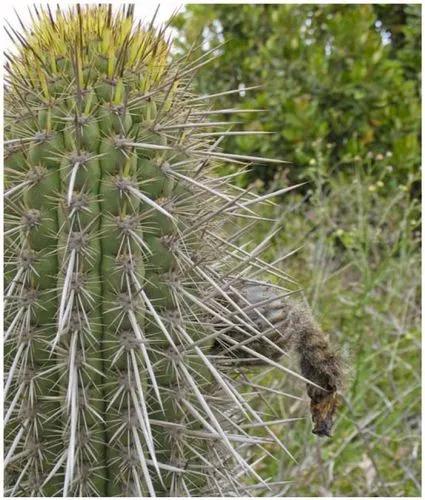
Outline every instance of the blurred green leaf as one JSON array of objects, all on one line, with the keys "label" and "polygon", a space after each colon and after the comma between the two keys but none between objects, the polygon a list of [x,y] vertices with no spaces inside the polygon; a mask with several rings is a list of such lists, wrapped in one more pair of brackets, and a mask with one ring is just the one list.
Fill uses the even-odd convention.
[{"label": "blurred green leaf", "polygon": [[[252,118],[257,121],[261,129],[277,133],[266,141],[255,138],[227,138],[225,144],[229,150],[236,149],[243,154],[257,153],[284,159],[293,163],[289,172],[289,179],[294,182],[305,179],[307,165],[312,153],[311,142],[321,139],[328,171],[342,161],[347,162],[355,155],[366,156],[368,152],[393,152],[398,163],[393,173],[398,183],[405,184],[411,172],[418,174],[420,146],[420,109],[419,86],[420,58],[420,5],[225,5],[189,5],[175,23],[181,33],[180,42],[182,49],[198,44],[194,57],[225,41],[225,46],[218,50],[220,56],[203,69],[195,83],[201,93],[209,93],[263,83],[264,88],[239,97],[240,107],[268,109],[257,117],[238,116],[247,129]],[[245,178],[245,185],[260,175],[266,186],[276,177],[276,166],[266,170],[256,168]],[[219,106],[228,107],[236,105],[234,94],[219,99]]]}]

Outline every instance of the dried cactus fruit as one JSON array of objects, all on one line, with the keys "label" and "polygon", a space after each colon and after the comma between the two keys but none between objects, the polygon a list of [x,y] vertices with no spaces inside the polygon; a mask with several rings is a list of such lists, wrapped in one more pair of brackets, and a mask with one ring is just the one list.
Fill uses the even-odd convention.
[{"label": "dried cactus fruit", "polygon": [[[314,425],[313,433],[322,436],[329,436],[334,422],[336,409],[341,402],[337,392],[341,391],[344,378],[344,369],[341,355],[330,346],[328,338],[314,320],[308,307],[299,300],[295,300],[286,293],[280,294],[269,285],[245,282],[240,282],[233,285],[233,300],[244,310],[260,333],[247,338],[242,336],[236,329],[217,339],[211,352],[222,352],[227,356],[231,356],[232,363],[240,363],[244,365],[267,365],[268,360],[277,360],[288,351],[295,350],[299,358],[301,373],[306,379],[318,385],[307,383],[307,392],[311,400],[311,412]],[[252,355],[252,351],[257,353],[256,357]]]},{"label": "dried cactus fruit", "polygon": [[[132,5],[114,14],[110,5],[76,6],[66,11],[34,10],[34,25],[20,33],[7,29],[19,50],[8,57],[5,100],[5,234],[6,238],[5,345],[5,480],[7,496],[198,496],[250,494],[250,482],[270,493],[280,484],[260,477],[246,450],[270,442],[287,449],[240,390],[233,370],[256,360],[286,371],[308,383],[318,433],[328,433],[329,401],[338,387],[338,362],[333,363],[320,333],[296,316],[288,332],[273,326],[275,297],[258,300],[245,285],[251,284],[258,294],[265,290],[261,276],[270,273],[284,282],[286,275],[259,257],[277,232],[273,229],[264,242],[250,252],[238,242],[259,218],[253,208],[270,198],[241,191],[213,173],[221,162],[241,163],[241,172],[247,162],[280,162],[275,160],[223,153],[219,148],[223,124],[207,120],[211,110],[190,92],[192,75],[207,61],[172,60],[162,32],[134,23]],[[292,342],[301,354],[302,375],[295,374],[276,361]],[[245,424],[265,429],[266,437],[252,435],[243,429]],[[276,308],[289,317],[293,309],[279,300]],[[303,340],[310,350],[300,352]]]}]

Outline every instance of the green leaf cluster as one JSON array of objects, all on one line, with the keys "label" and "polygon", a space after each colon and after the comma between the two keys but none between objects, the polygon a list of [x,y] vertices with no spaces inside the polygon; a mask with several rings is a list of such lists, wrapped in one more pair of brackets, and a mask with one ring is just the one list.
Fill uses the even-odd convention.
[{"label": "green leaf cluster", "polygon": [[[242,114],[235,118],[246,123],[245,129],[272,131],[274,136],[240,136],[227,139],[228,148],[245,153],[282,158],[293,163],[284,173],[282,168],[258,166],[244,179],[245,184],[259,178],[265,185],[286,175],[292,181],[305,180],[318,169],[318,156],[327,175],[347,171],[350,176],[355,162],[370,155],[388,158],[380,167],[389,167],[386,177],[392,186],[411,184],[418,178],[420,147],[420,109],[419,86],[420,58],[420,5],[219,5],[192,5],[174,22],[181,35],[180,45],[194,47],[194,57],[217,47],[214,53],[220,56],[206,66],[197,80],[198,89],[205,94],[263,84],[261,89],[240,93],[240,107],[252,109],[264,109],[248,119]],[[235,96],[231,94],[219,98],[223,108],[235,107]],[[234,120],[235,116],[224,115],[223,119]]]}]

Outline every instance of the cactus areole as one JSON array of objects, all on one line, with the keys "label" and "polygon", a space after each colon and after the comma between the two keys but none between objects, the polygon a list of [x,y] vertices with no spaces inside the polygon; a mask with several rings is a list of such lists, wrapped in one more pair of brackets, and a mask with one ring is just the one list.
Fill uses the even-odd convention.
[{"label": "cactus areole", "polygon": [[[239,165],[242,171],[247,163],[279,161],[224,153],[219,146],[230,125],[214,121],[209,99],[194,96],[189,85],[195,73],[211,57],[172,59],[162,32],[134,22],[132,5],[114,13],[109,5],[76,6],[66,11],[34,10],[33,25],[18,32],[7,28],[18,49],[8,56],[5,98],[5,421],[5,495],[10,496],[210,496],[278,494],[279,481],[261,477],[258,462],[267,452],[265,446],[288,451],[281,441],[284,425],[277,434],[262,413],[252,405],[254,383],[249,380],[257,365],[286,372],[307,384],[317,434],[329,434],[339,376],[338,360],[312,320],[288,301],[288,276],[260,256],[276,233],[275,227],[256,248],[240,245],[240,240],[260,218],[255,211],[268,197],[242,191],[213,172],[223,161]],[[286,368],[279,358],[292,345],[301,356],[301,374]],[[278,389],[260,388],[263,397],[277,397]]]}]

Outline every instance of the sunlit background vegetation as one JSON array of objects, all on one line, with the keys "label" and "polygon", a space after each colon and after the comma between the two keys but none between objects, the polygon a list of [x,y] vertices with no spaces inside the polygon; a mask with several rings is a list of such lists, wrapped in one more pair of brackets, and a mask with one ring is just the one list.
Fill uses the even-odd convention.
[{"label": "sunlit background vegetation", "polygon": [[[267,473],[277,480],[288,481],[280,494],[294,496],[420,496],[420,487],[420,185],[420,5],[189,5],[174,21],[180,50],[191,48],[194,59],[209,51],[218,57],[203,68],[194,83],[200,94],[212,94],[238,88],[240,92],[211,99],[213,107],[267,110],[247,114],[215,115],[219,120],[240,121],[242,129],[269,131],[274,135],[227,137],[221,146],[230,152],[286,159],[290,163],[282,167],[258,165],[237,180],[241,186],[252,185],[260,193],[299,183],[306,183],[279,198],[274,205],[264,208],[264,215],[279,219],[282,229],[266,256],[270,261],[301,247],[296,253],[283,262],[282,267],[299,281],[320,323],[345,354],[349,371],[343,403],[332,439],[323,440],[311,435],[311,423],[307,417],[275,427],[297,462],[278,448],[269,448],[273,457],[266,460]],[[308,404],[302,387],[289,378],[284,381],[287,391],[302,396],[303,401],[276,396],[274,407],[262,409],[271,416],[306,417]],[[252,377],[274,377],[268,382],[279,387],[282,375],[253,373]],[[252,236],[254,244],[260,242],[268,227],[264,222]],[[263,87],[246,90],[255,84]]]}]

